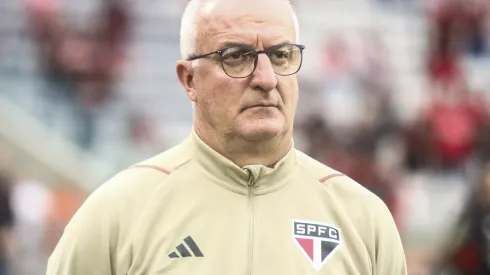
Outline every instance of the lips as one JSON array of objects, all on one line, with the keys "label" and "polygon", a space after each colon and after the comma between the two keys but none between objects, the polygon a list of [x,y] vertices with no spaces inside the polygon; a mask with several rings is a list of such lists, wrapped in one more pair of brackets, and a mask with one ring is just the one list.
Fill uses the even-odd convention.
[{"label": "lips", "polygon": [[258,107],[273,107],[277,108],[278,106],[274,104],[264,103],[260,103],[262,104],[256,104],[247,106],[242,109],[243,112],[244,110]]},{"label": "lips", "polygon": [[247,108],[262,107],[278,107],[275,105],[265,105],[259,104],[261,105],[253,105]]}]

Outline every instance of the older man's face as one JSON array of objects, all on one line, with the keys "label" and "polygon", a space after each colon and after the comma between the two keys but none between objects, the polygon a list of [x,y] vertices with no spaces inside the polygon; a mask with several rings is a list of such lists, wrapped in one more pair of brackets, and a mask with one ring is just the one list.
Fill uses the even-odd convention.
[{"label": "older man's face", "polygon": [[[269,57],[264,54],[260,54],[255,72],[247,78],[238,79],[229,77],[222,68],[220,56],[217,54],[201,60],[194,76],[196,85],[196,109],[200,114],[200,118],[210,124],[215,130],[229,137],[237,137],[252,141],[266,140],[281,135],[291,132],[298,98],[298,87],[296,75],[282,76],[275,74]],[[254,0],[247,1],[225,0],[210,9],[213,10],[199,22],[198,39],[198,55],[218,50],[231,45],[243,45],[250,46],[258,50],[263,50],[282,43],[296,43],[296,36],[291,12],[283,1],[279,0],[258,1]]]}]

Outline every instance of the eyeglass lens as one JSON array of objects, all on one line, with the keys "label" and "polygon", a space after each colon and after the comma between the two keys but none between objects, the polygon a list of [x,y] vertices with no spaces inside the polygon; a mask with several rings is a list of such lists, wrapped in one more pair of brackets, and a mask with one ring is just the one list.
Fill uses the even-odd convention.
[{"label": "eyeglass lens", "polygon": [[[252,74],[255,68],[255,61],[257,57],[257,52],[247,47],[237,46],[226,49],[222,54],[222,63],[225,73],[231,77],[241,78],[242,77],[246,77]],[[271,49],[268,55],[274,71],[276,74],[283,75],[288,75],[296,73],[300,68],[302,60],[302,50],[296,45],[283,45]]]}]

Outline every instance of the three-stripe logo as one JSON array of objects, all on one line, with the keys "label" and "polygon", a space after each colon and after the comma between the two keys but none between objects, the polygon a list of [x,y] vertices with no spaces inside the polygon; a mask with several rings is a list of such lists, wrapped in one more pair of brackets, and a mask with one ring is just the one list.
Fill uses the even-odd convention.
[{"label": "three-stripe logo", "polygon": [[[176,248],[177,252],[173,252],[168,255],[169,258],[191,257],[204,257],[204,256],[199,248],[191,236],[189,236],[184,239],[184,243],[179,244]],[[193,255],[189,252],[188,247],[193,254]]]}]

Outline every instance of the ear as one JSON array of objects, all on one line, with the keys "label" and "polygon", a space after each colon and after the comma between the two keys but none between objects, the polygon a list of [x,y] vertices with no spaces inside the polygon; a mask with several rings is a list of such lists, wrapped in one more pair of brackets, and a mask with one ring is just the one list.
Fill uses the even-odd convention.
[{"label": "ear", "polygon": [[191,62],[189,61],[184,61],[182,60],[177,62],[176,67],[176,72],[180,82],[185,89],[188,96],[191,101],[196,102],[197,100],[194,79],[194,67],[193,67]]}]

